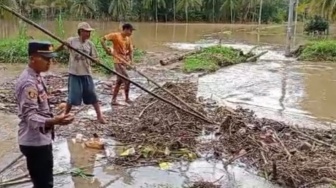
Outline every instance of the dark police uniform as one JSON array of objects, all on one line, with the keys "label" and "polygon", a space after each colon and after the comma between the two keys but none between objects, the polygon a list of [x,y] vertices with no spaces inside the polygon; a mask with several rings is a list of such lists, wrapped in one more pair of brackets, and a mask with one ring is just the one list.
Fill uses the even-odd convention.
[{"label": "dark police uniform", "polygon": [[[49,104],[46,86],[40,74],[36,72],[28,66],[21,74],[15,86],[15,94],[18,105],[18,115],[20,119],[18,135],[18,140],[21,152],[23,153],[26,158],[27,166],[29,173],[35,188],[53,188],[53,155],[52,150],[53,128],[49,129],[45,127],[46,120],[53,118]],[[31,55],[37,53],[49,58],[57,56],[53,51],[51,42],[34,41],[30,41],[28,47],[28,54]]]}]

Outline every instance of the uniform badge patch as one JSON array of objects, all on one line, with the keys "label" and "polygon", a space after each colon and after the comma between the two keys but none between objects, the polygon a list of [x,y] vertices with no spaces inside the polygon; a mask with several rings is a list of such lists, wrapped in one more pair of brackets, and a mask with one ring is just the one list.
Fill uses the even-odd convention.
[{"label": "uniform badge patch", "polygon": [[30,99],[37,99],[38,93],[36,88],[32,87],[28,88],[27,88],[26,92],[27,90],[27,98]]}]

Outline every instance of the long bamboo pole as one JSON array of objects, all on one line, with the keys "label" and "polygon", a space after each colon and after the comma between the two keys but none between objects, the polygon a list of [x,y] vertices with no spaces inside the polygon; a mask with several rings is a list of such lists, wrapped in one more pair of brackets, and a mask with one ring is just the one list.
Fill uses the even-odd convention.
[{"label": "long bamboo pole", "polygon": [[184,112],[208,123],[213,124],[215,123],[199,115],[184,109],[180,106],[150,91],[139,84],[116,72],[105,65],[100,63],[100,61],[91,57],[91,56],[77,49],[66,43],[61,39],[53,34],[49,31],[43,28],[37,24],[14,11],[8,7],[3,5],[1,5],[2,8],[7,11],[11,13],[22,20],[38,29],[49,36],[61,43],[65,45],[76,52],[89,59],[93,62],[112,73],[117,75],[124,79],[129,81],[136,86],[154,97]]}]

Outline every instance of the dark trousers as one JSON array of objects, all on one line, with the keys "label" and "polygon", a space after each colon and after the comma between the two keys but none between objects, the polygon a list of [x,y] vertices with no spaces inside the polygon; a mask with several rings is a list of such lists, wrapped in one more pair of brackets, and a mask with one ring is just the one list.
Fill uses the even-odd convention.
[{"label": "dark trousers", "polygon": [[53,160],[52,145],[40,146],[24,146],[20,145],[20,149],[23,154],[26,158],[27,163],[27,167],[32,181],[34,186],[34,188],[53,188]]}]

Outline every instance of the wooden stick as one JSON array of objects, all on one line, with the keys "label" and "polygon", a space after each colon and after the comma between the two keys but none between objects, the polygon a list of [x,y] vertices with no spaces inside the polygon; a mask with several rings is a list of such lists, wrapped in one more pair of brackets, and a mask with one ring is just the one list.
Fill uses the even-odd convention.
[{"label": "wooden stick", "polygon": [[141,118],[141,117],[146,110],[147,109],[151,106],[157,102],[157,100],[147,105],[141,112],[138,117]]},{"label": "wooden stick", "polygon": [[256,61],[259,57],[260,57],[265,54],[269,52],[268,51],[264,51],[254,56],[249,58],[245,61],[250,62]]},{"label": "wooden stick", "polygon": [[259,47],[261,46],[258,45],[256,46],[255,46],[246,54],[249,54],[253,52],[253,51]]},{"label": "wooden stick", "polygon": [[249,154],[253,152],[246,152],[241,154],[240,154],[229,159],[227,162],[223,163],[224,170],[225,169],[227,169],[228,165],[229,165],[236,160]]},{"label": "wooden stick", "polygon": [[116,180],[120,179],[120,177],[116,177],[118,178],[115,178],[111,180],[99,188],[106,188],[112,184],[116,182],[114,181],[118,181]]},{"label": "wooden stick", "polygon": [[292,156],[284,144],[279,137],[276,131],[274,130],[273,129],[274,135],[281,145],[286,153],[288,157],[288,160],[291,160],[291,156]]},{"label": "wooden stick", "polygon": [[171,57],[173,58],[168,58],[160,60],[159,63],[163,66],[164,66],[175,63],[179,61],[181,61],[187,57],[188,56],[196,54],[200,52],[199,48],[198,50],[195,50],[187,52],[177,56]]},{"label": "wooden stick", "polygon": [[117,75],[133,84],[144,91],[156,98],[186,113],[206,122],[210,124],[214,124],[213,122],[199,115],[184,109],[176,104],[152,92],[145,88],[139,84],[133,81],[121,74],[111,69],[105,65],[101,63],[100,62],[99,60],[94,58],[87,54],[77,49],[66,43],[61,39],[53,34],[49,31],[43,28],[37,24],[30,20],[24,17],[18,13],[14,11],[8,7],[3,5],[1,5],[2,8],[7,11],[11,13],[24,21],[29,24],[33,26],[49,36],[71,49],[95,63],[108,71],[116,75]]},{"label": "wooden stick", "polygon": [[[30,177],[26,177],[30,175],[29,174],[25,174],[25,175],[15,178],[9,180],[4,182],[0,182],[0,187],[3,187],[17,185],[27,183],[32,181]],[[53,174],[53,176],[58,176],[68,174],[72,172],[67,171],[63,171],[58,173]]]},{"label": "wooden stick", "polygon": [[18,185],[26,183],[31,182],[31,179],[20,179],[22,180],[8,182],[0,183],[0,187],[7,187],[11,186]]},{"label": "wooden stick", "polygon": [[[26,178],[26,176],[30,176],[27,174],[25,176],[21,176],[16,178],[14,178],[10,180],[2,182],[0,182],[0,187],[12,186],[15,185],[27,183],[32,181],[33,180],[29,177]],[[62,172],[55,173],[53,174],[54,178],[56,176],[60,176],[69,174],[73,176],[73,172],[71,171],[60,171]],[[91,174],[84,173],[84,175],[89,176],[94,176]],[[95,167],[97,167],[104,166],[105,164],[103,165],[99,165]],[[85,166],[87,167],[82,167],[85,168],[90,166]]]},{"label": "wooden stick", "polygon": [[0,171],[0,175],[2,173],[9,168],[15,163],[23,157],[23,154],[20,155],[16,158],[10,163],[6,166]]},{"label": "wooden stick", "polygon": [[264,151],[261,150],[260,153],[264,162],[264,164],[268,164],[268,162],[265,156]]},{"label": "wooden stick", "polygon": [[4,182],[0,182],[1,183],[6,183],[16,181],[24,178],[29,177],[29,173],[27,173],[25,174],[20,176],[7,180]]},{"label": "wooden stick", "polygon": [[336,149],[336,146],[325,142],[321,140],[319,140],[308,135],[307,135],[304,133],[300,131],[296,128],[292,128],[290,129],[297,133],[301,135],[306,138],[310,139],[318,143],[329,147],[333,149]]},{"label": "wooden stick", "polygon": [[322,184],[327,184],[325,183],[330,184],[335,184],[336,182],[336,180],[335,180],[328,178],[324,177],[319,180],[315,181],[313,181],[312,182],[299,186],[299,188],[303,188],[312,187],[313,185]]},{"label": "wooden stick", "polygon": [[112,56],[116,58],[124,64],[129,67],[134,71],[138,73],[138,74],[142,76],[152,83],[160,89],[164,91],[187,107],[192,111],[200,116],[204,118],[207,118],[202,114],[200,113],[184,101],[176,95],[171,92],[168,90],[162,87],[156,82],[141,72],[137,70],[136,69],[136,68],[132,66],[124,59],[118,56],[113,54]]}]

